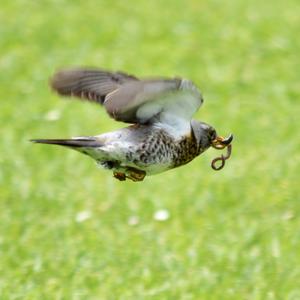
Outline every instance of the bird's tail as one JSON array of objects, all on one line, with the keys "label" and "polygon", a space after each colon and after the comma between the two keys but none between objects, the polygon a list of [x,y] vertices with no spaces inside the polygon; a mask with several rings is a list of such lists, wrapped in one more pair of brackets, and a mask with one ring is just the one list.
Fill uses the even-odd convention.
[{"label": "bird's tail", "polygon": [[65,147],[77,148],[79,151],[79,148],[95,147],[99,147],[103,146],[103,143],[102,143],[98,140],[92,137],[82,137],[84,138],[79,137],[81,138],[63,139],[34,139],[30,140],[31,142],[38,143],[54,145],[67,146]]}]

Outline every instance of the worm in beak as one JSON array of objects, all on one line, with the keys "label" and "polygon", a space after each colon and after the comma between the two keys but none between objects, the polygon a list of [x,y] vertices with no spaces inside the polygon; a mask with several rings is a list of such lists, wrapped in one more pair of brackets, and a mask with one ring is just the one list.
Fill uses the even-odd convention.
[{"label": "worm in beak", "polygon": [[[214,170],[220,170],[224,167],[225,163],[226,160],[230,158],[231,154],[231,151],[232,147],[231,143],[233,139],[233,135],[231,134],[226,138],[222,138],[224,137],[219,136],[215,139],[212,142],[212,146],[216,149],[220,150],[221,149],[227,148],[227,154],[224,156],[223,154],[219,157],[216,158],[212,161],[211,166]],[[217,163],[220,162],[222,163],[218,166]]]},{"label": "worm in beak", "polygon": [[224,138],[220,136],[216,137],[212,142],[212,146],[216,149],[223,149],[229,145],[231,144],[229,143],[231,143],[233,139],[233,135],[231,134],[226,138]]}]

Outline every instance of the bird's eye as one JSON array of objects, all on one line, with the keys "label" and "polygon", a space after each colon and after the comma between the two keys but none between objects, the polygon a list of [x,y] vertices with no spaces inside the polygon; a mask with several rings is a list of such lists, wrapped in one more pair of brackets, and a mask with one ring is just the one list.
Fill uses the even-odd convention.
[{"label": "bird's eye", "polygon": [[217,135],[215,130],[211,130],[209,135],[211,140],[214,140],[215,139]]}]

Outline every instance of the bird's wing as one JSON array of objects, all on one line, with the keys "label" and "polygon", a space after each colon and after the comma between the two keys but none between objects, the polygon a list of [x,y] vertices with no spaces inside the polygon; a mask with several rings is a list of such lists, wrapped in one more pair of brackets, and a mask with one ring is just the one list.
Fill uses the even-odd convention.
[{"label": "bird's wing", "polygon": [[51,82],[52,87],[61,95],[76,96],[103,104],[109,115],[118,121],[130,123],[149,124],[157,124],[171,128],[175,133],[180,135],[190,131],[190,121],[193,115],[199,108],[203,101],[200,91],[196,87],[191,81],[177,78],[171,79],[152,79],[140,80],[133,76],[122,73],[114,73],[98,70],[90,70],[79,69],[62,71],[55,74]]},{"label": "bird's wing", "polygon": [[57,72],[51,79],[50,82],[51,87],[61,95],[66,96],[73,96],[78,97],[84,100],[88,100],[102,104],[104,102],[106,95],[113,91],[114,91],[127,82],[139,80],[135,77],[121,72],[117,72],[113,73],[108,71],[96,69],[86,69],[78,68],[76,69],[68,69]]},{"label": "bird's wing", "polygon": [[115,119],[119,121],[144,124],[149,123],[155,123],[168,126],[179,134],[189,132],[190,128],[190,121],[193,115],[199,108],[203,101],[200,93],[191,81],[180,79],[158,79],[156,80],[144,80],[127,83],[115,91],[107,95],[104,105],[108,113]]}]

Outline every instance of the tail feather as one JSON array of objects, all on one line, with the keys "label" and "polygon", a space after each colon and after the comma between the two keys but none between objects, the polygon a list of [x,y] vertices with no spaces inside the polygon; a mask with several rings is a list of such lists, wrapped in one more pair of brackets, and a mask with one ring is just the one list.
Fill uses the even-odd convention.
[{"label": "tail feather", "polygon": [[104,145],[100,142],[100,141],[93,138],[75,138],[71,139],[34,139],[30,140],[31,142],[38,143],[46,144],[57,145],[75,148],[88,147],[100,147]]}]

